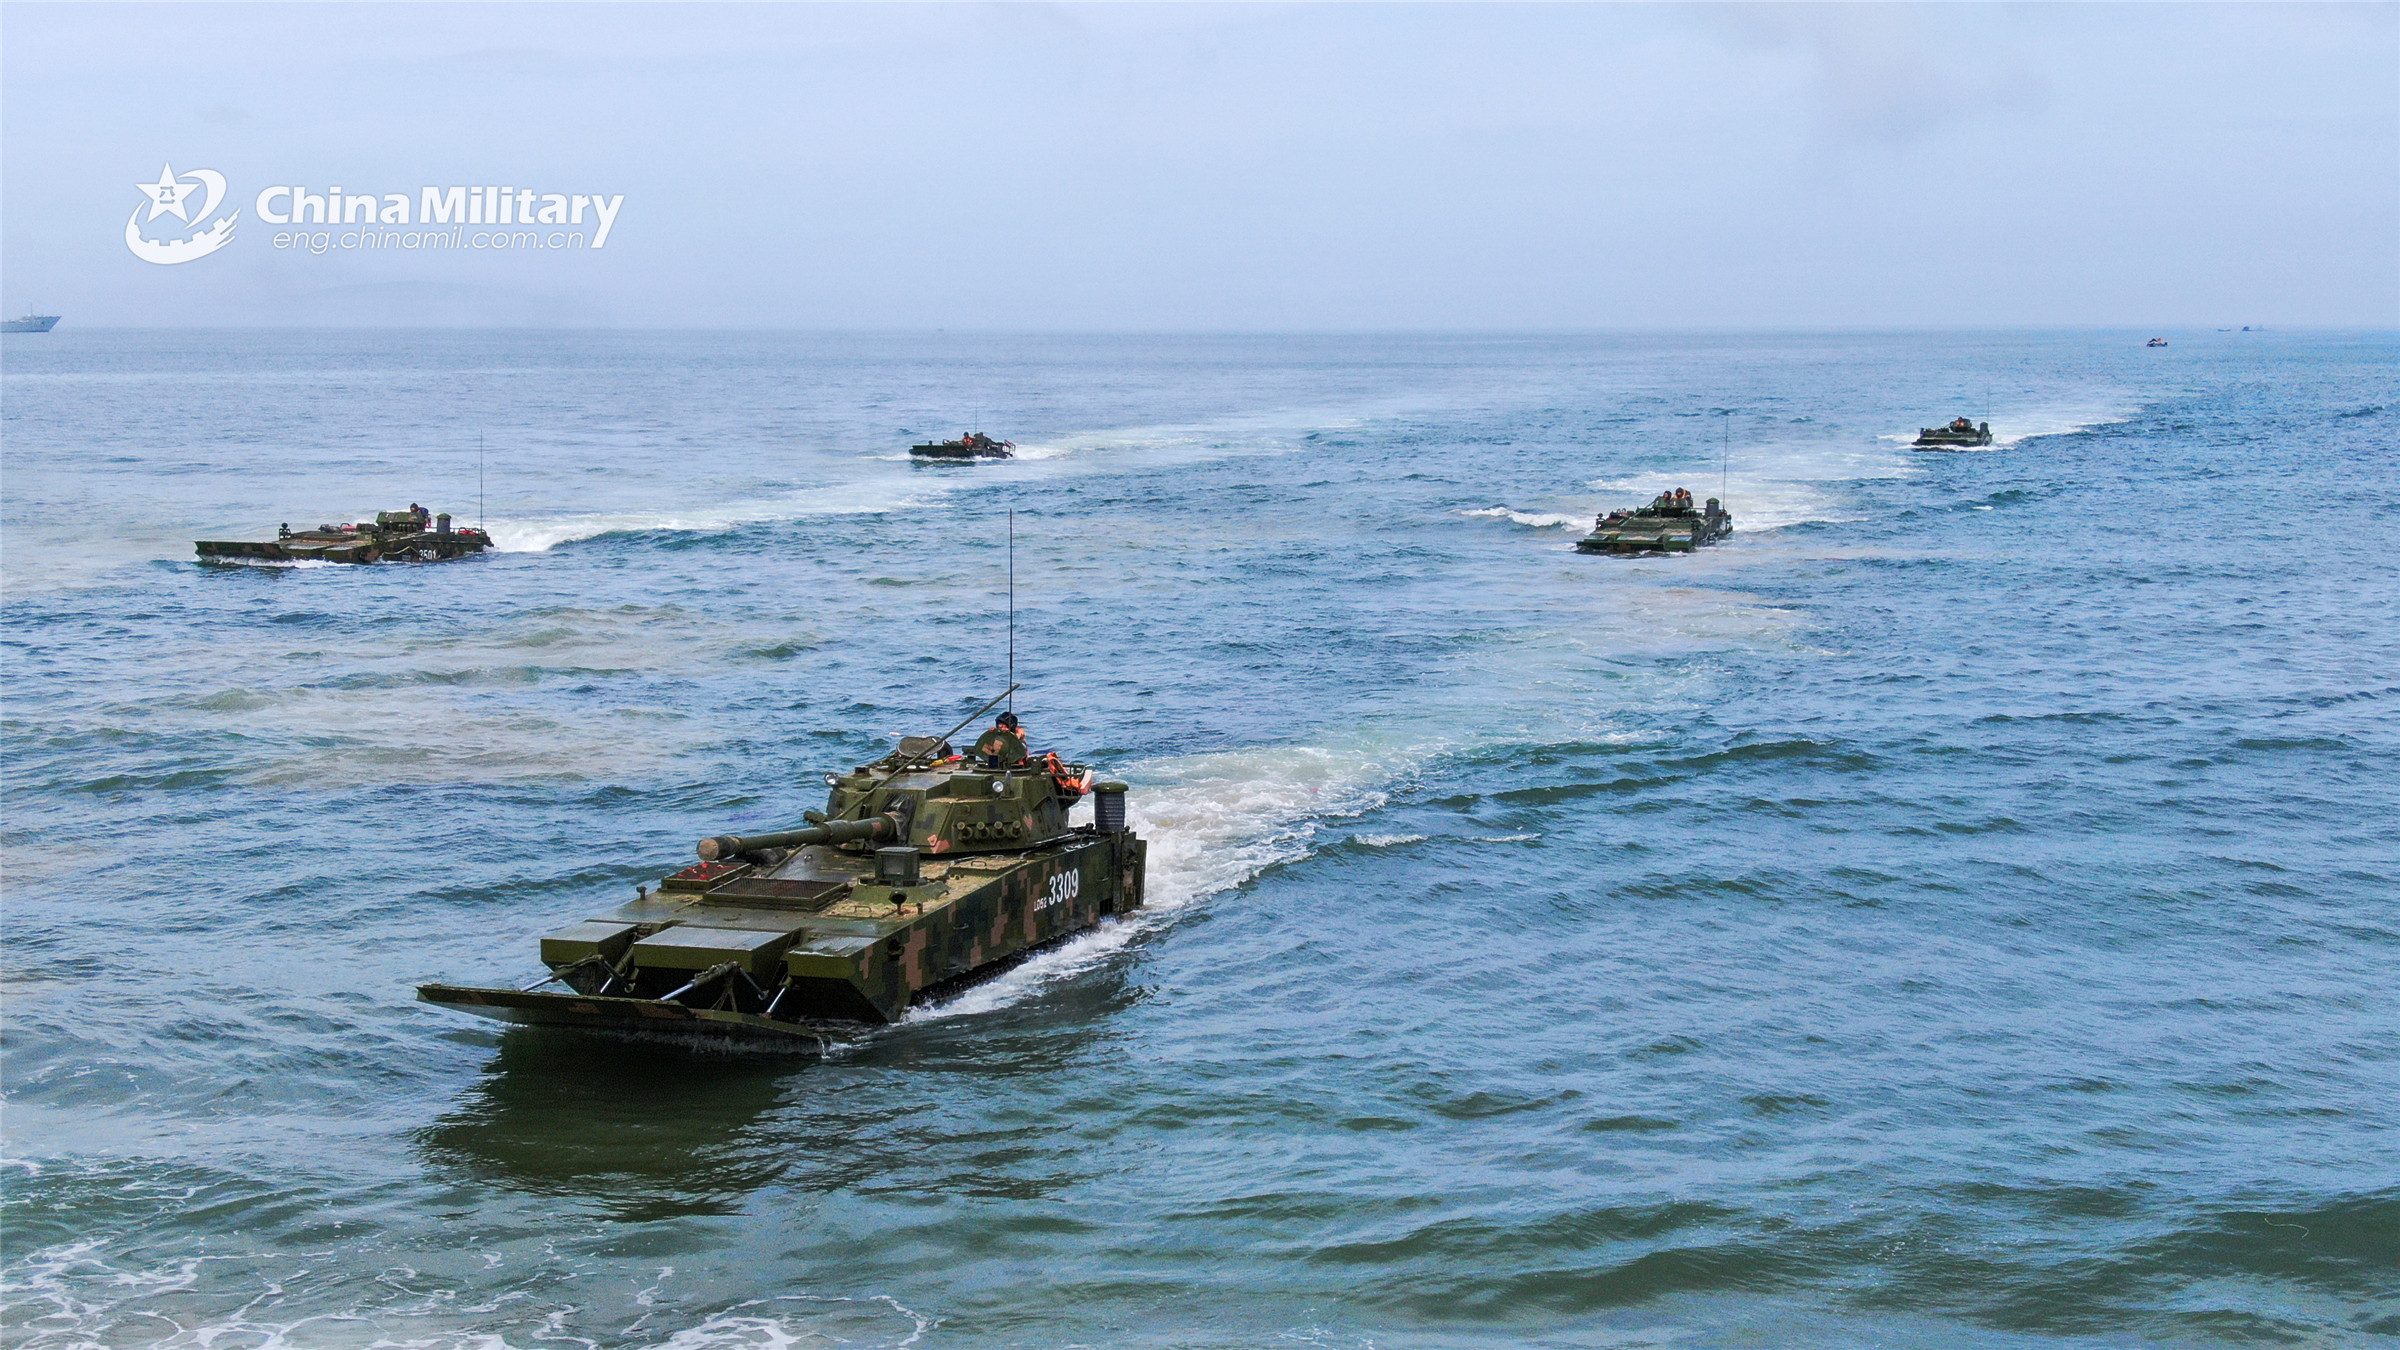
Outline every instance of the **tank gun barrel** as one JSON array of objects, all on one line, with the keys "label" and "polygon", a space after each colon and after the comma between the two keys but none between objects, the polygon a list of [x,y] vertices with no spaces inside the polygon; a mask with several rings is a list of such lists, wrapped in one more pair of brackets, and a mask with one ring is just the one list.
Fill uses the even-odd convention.
[{"label": "tank gun barrel", "polygon": [[702,862],[713,862],[744,853],[771,848],[789,849],[809,845],[836,845],[868,840],[883,840],[895,837],[899,832],[897,822],[888,815],[859,820],[830,822],[799,829],[752,836],[718,836],[699,841],[697,853]]}]

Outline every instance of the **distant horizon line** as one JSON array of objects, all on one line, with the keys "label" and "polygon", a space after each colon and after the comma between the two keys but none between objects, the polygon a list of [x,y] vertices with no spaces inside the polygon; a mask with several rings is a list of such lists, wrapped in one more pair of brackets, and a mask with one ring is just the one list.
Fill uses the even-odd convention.
[{"label": "distant horizon line", "polygon": [[[2254,323],[2227,326],[2186,321],[2144,324],[2127,322],[2098,323],[1747,325],[1710,327],[1694,325],[1615,325],[1435,328],[1431,327],[1071,327],[776,326],[663,324],[527,325],[477,324],[251,324],[173,325],[77,324],[49,332],[150,333],[242,332],[654,333],[813,335],[1127,337],[1414,337],[1623,335],[1934,334],[2062,332],[2118,333],[2319,332],[2375,334],[2400,333],[2400,323],[2381,325],[2333,323]],[[47,311],[32,309],[27,316],[43,316]]]}]

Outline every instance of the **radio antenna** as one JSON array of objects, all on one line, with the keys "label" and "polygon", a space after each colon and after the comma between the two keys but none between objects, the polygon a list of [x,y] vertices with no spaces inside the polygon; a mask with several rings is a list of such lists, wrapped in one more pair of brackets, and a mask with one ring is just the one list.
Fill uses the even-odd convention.
[{"label": "radio antenna", "polygon": [[1014,676],[1013,638],[1014,634],[1014,578],[1013,555],[1013,508],[1008,511],[1007,543],[1008,615],[1007,672],[1009,711],[1013,714],[1013,693],[1017,685]]}]

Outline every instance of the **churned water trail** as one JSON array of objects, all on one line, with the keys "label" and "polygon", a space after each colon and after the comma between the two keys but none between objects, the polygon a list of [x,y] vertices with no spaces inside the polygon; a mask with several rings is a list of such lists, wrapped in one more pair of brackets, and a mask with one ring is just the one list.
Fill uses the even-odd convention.
[{"label": "churned water trail", "polygon": [[[2400,937],[2399,501],[2386,334],[2015,334],[1126,338],[701,334],[81,334],[0,351],[5,923],[0,959],[0,1342],[27,1350],[871,1347],[2045,1346],[2371,1344],[2400,1337],[2400,1030],[2389,1016]],[[531,981],[535,935],[653,885],[708,834],[787,827],[822,800],[822,777],[966,715],[1005,681],[1007,513],[1016,518],[1018,706],[1036,742],[1131,782],[1150,905],[886,1026],[771,1055],[498,1029],[413,1002],[416,983]],[[418,503],[471,518],[483,435],[495,553],[439,566],[202,566],[190,546]],[[1596,513],[1679,487],[1725,498],[1738,532],[1688,558],[1586,558],[1571,545]],[[907,463],[906,446],[977,421],[1021,458],[976,466]],[[1910,451],[1916,426],[1989,419],[1996,444],[1971,455]]]}]

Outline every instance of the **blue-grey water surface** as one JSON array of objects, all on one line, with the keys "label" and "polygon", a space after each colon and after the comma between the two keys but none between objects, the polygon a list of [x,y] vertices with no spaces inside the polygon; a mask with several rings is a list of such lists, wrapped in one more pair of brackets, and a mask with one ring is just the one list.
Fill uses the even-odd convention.
[{"label": "blue-grey water surface", "polygon": [[[6,1152],[0,1338],[17,1347],[1176,1347],[2341,1345],[2400,1339],[2400,343],[2391,334],[2133,333],[1338,338],[75,332],[5,345]],[[1004,681],[1006,513],[1015,510],[1018,704],[1035,738],[1126,776],[1151,850],[1152,909],[819,1058],[710,1054],[478,1023],[411,1002],[415,982],[528,980],[535,937],[677,867],[704,833],[792,824],[837,769],[962,716]],[[490,522],[501,552],[442,566],[201,566],[189,547],[415,502]],[[1728,499],[1740,532],[1692,558],[1592,559],[1569,548],[1594,511],[1677,485]],[[1023,451],[1004,465],[915,466],[904,446],[980,423]],[[1963,413],[1993,422],[1989,451],[1915,454],[1914,428]]]}]

